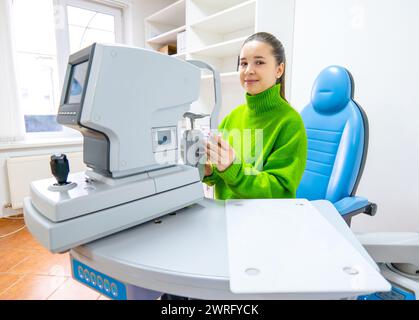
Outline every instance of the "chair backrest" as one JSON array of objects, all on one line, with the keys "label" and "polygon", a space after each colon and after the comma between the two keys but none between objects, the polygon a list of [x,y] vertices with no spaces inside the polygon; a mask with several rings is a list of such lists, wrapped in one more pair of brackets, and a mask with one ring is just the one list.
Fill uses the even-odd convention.
[{"label": "chair backrest", "polygon": [[308,156],[306,168],[301,182],[297,191],[297,197],[312,200],[326,199],[334,203],[346,197],[355,195],[365,164],[368,147],[368,120],[365,113],[359,105],[353,100],[354,86],[352,75],[345,68],[338,66],[330,66],[323,70],[317,78],[312,89],[311,102],[301,113],[305,126],[308,138]]}]

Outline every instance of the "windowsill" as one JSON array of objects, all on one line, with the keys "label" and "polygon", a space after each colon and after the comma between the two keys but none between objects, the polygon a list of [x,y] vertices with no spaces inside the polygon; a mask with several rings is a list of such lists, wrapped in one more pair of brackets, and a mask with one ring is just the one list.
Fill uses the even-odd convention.
[{"label": "windowsill", "polygon": [[78,145],[82,146],[83,142],[83,137],[73,137],[71,138],[35,138],[7,143],[0,142],[0,151],[24,149],[41,148],[59,146],[78,146]]}]

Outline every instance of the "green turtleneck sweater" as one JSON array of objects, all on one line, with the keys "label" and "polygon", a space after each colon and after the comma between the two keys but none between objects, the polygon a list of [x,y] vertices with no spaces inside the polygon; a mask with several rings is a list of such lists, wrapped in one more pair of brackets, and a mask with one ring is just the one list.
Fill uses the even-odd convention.
[{"label": "green turtleneck sweater", "polygon": [[233,199],[295,198],[297,189],[305,168],[307,155],[307,137],[303,122],[300,116],[280,95],[280,85],[278,84],[263,92],[254,96],[246,94],[247,103],[237,107],[223,120],[218,129],[224,139],[234,148],[236,159],[230,167],[221,173],[213,164],[213,174],[202,180],[210,186],[215,185],[215,198],[220,200]]}]

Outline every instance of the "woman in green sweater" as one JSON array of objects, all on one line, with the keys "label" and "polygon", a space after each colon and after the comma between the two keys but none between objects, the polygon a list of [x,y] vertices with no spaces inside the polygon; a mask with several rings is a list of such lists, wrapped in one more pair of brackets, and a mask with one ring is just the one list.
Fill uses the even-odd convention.
[{"label": "woman in green sweater", "polygon": [[[307,155],[307,138],[303,122],[299,114],[289,105],[284,96],[285,70],[285,56],[283,46],[274,36],[267,33],[258,33],[251,36],[245,41],[240,54],[240,77],[241,83],[246,92],[246,104],[238,106],[223,120],[219,127],[222,136],[213,136],[206,145],[207,161],[203,182],[209,185],[215,185],[215,198],[225,200],[227,199],[296,198],[296,190],[304,172]],[[183,300],[188,298],[173,295],[163,294],[161,300]]]},{"label": "woman in green sweater", "polygon": [[246,92],[246,103],[235,108],[221,123],[218,128],[221,135],[211,137],[206,144],[207,160],[203,182],[211,186],[215,186],[215,198],[223,200],[232,199],[295,198],[297,189],[305,168],[307,155],[307,137],[303,122],[299,114],[289,104],[284,96],[285,82],[285,56],[284,49],[280,41],[271,34],[261,32],[251,36],[244,42],[240,55],[240,81]]}]

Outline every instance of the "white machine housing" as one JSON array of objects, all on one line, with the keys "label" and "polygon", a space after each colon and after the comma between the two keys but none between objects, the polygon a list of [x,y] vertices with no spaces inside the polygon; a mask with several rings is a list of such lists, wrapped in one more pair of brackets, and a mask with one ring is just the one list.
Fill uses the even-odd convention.
[{"label": "white machine housing", "polygon": [[[70,185],[56,186],[54,178],[31,182],[30,196],[24,200],[25,221],[32,234],[51,252],[64,252],[74,247],[134,226],[198,202],[204,198],[199,167],[179,163],[180,146],[178,124],[193,102],[198,99],[201,76],[200,66],[196,61],[188,62],[149,50],[119,45],[94,44],[70,56],[57,119],[59,123],[77,130],[83,134],[84,161],[90,169],[69,176]],[[215,81],[219,81],[219,75],[213,70]],[[215,89],[220,89],[219,82]]]},{"label": "white machine housing", "polygon": [[65,80],[65,85],[58,114],[58,122],[80,131],[84,136],[84,162],[96,172],[116,178],[135,174],[176,164],[178,143],[177,125],[184,113],[189,110],[191,103],[198,99],[201,73],[200,69],[190,63],[148,50],[119,45],[94,44],[70,57]]}]

